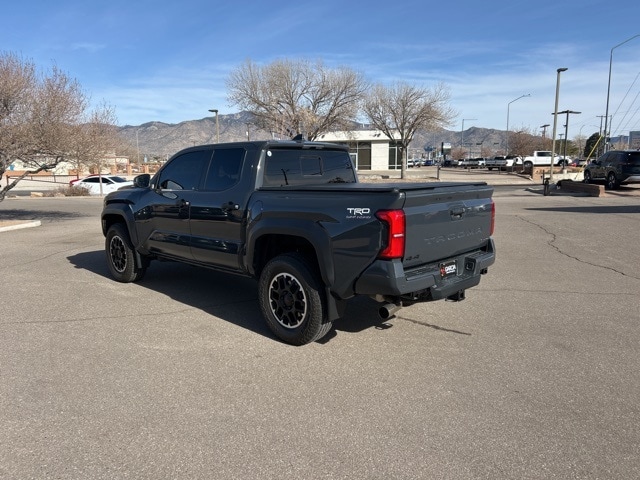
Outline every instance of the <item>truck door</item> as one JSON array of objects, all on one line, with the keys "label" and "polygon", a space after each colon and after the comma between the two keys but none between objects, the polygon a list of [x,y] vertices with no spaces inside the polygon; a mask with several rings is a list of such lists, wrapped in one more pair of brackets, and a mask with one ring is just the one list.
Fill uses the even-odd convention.
[{"label": "truck door", "polygon": [[212,148],[207,148],[190,150],[173,158],[160,172],[153,189],[149,190],[141,203],[142,208],[136,212],[137,227],[141,240],[152,253],[170,257],[178,257],[182,259],[192,259],[191,245],[191,235],[189,221],[191,205],[212,153]]},{"label": "truck door", "polygon": [[217,266],[236,270],[240,268],[240,253],[243,240],[242,223],[247,194],[252,188],[248,183],[251,178],[251,174],[243,174],[243,168],[250,168],[244,164],[246,150],[242,147],[221,147],[215,148],[201,189],[192,198],[190,212],[191,247],[194,260]]}]

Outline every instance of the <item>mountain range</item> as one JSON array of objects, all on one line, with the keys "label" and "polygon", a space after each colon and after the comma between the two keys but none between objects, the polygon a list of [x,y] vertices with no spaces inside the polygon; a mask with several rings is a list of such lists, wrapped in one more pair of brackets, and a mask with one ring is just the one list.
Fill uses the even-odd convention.
[{"label": "mountain range", "polygon": [[[156,160],[165,159],[181,149],[191,146],[216,142],[216,120],[213,116],[195,120],[186,121],[176,124],[171,124],[160,122],[150,122],[135,126],[128,125],[118,128],[119,137],[130,147],[130,156],[137,156],[141,159]],[[480,146],[495,150],[501,149],[505,138],[505,131],[475,127],[471,127],[463,131],[453,131],[444,129],[434,132],[418,131],[410,146],[410,157],[419,156],[429,147],[439,148],[442,142],[449,143],[455,148],[463,142],[467,147],[480,152]],[[219,141],[224,142],[251,140],[266,140],[272,137],[270,133],[259,129],[252,123],[252,115],[246,111],[234,114],[219,115],[218,120]],[[355,131],[372,129],[366,125],[354,125]]]}]

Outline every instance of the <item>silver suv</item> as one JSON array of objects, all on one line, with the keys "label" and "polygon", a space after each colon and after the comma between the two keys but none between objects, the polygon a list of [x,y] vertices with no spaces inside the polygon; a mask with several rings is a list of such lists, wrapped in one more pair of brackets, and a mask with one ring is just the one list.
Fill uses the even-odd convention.
[{"label": "silver suv", "polygon": [[616,189],[625,184],[629,184],[640,183],[640,150],[613,150],[604,154],[594,161],[586,166],[584,170],[584,183],[591,183],[599,181],[604,181],[607,189]]}]

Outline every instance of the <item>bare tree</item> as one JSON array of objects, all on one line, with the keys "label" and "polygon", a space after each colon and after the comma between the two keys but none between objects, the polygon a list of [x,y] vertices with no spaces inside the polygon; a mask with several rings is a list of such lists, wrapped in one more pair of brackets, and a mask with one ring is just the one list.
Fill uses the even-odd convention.
[{"label": "bare tree", "polygon": [[510,153],[522,157],[532,155],[533,151],[540,150],[551,150],[551,140],[537,135],[534,129],[526,127],[522,127],[522,129],[514,132],[506,132],[509,136],[509,147]]},{"label": "bare tree", "polygon": [[398,82],[392,86],[376,85],[367,95],[363,105],[363,110],[370,123],[392,141],[396,140],[402,155],[401,178],[405,177],[407,162],[407,150],[417,130],[427,130],[450,125],[456,114],[448,104],[450,97],[448,90],[443,84],[438,84],[431,89],[414,87],[402,82]]},{"label": "bare tree", "polygon": [[249,60],[232,72],[227,81],[230,102],[253,115],[255,124],[260,128],[273,133],[292,137],[300,134],[313,141],[322,133],[334,130],[351,129],[350,123],[357,118],[359,104],[368,86],[362,75],[346,67],[329,69],[320,62],[312,63],[306,60],[285,60],[276,60],[267,66],[260,66]]},{"label": "bare tree", "polygon": [[111,153],[115,153],[116,148],[125,148],[120,146],[115,125],[115,116],[113,108],[104,104],[89,113],[87,121],[78,125],[76,135],[69,147],[68,157],[79,172],[85,167],[92,168],[100,172],[106,164],[106,154]]},{"label": "bare tree", "polygon": [[114,145],[114,117],[111,109],[101,106],[91,112],[87,112],[89,100],[76,80],[71,78],[55,66],[50,71],[39,74],[33,62],[26,61],[11,53],[0,53],[0,178],[14,161],[19,160],[27,167],[27,171],[0,190],[0,202],[4,199],[6,193],[28,174],[32,174],[53,169],[63,161],[82,162],[96,157],[99,151],[106,152],[108,144]]}]

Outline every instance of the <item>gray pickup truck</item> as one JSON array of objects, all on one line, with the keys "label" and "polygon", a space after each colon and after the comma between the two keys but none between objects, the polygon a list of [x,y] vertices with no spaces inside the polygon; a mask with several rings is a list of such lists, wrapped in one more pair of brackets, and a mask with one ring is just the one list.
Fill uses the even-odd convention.
[{"label": "gray pickup truck", "polygon": [[465,298],[465,290],[478,284],[496,258],[492,236],[495,213],[491,187],[483,183],[359,183],[347,146],[307,141],[258,141],[197,146],[177,152],[152,178],[148,174],[136,176],[133,187],[126,187],[106,196],[101,219],[109,271],[118,282],[140,281],[152,260],[172,260],[256,278],[260,308],[269,327],[279,339],[297,346],[318,340],[330,330],[333,322],[343,316],[347,300],[357,295],[366,295],[380,302],[380,316],[390,318],[400,307],[419,302],[446,299],[458,301]]}]

